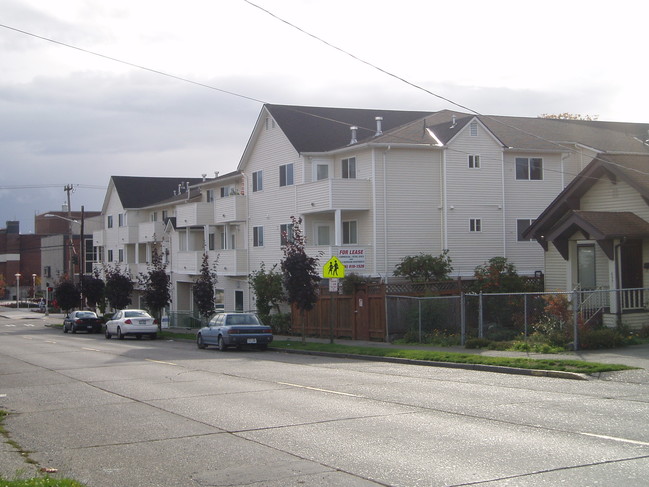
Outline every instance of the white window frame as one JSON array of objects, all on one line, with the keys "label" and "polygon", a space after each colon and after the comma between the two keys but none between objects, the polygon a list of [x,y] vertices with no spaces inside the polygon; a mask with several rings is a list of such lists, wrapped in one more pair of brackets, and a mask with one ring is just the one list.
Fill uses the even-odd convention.
[{"label": "white window frame", "polygon": [[125,214],[123,213],[119,213],[118,216],[118,227],[122,227],[126,226],[126,221]]},{"label": "white window frame", "polygon": [[478,233],[482,232],[482,219],[480,218],[471,218],[469,221],[469,232],[474,233]]},{"label": "white window frame", "polygon": [[477,137],[478,135],[478,125],[477,121],[472,121],[469,128],[470,130],[470,136],[473,137]]},{"label": "white window frame", "polygon": [[522,231],[520,227],[520,222],[526,222],[525,229],[530,225],[535,222],[535,219],[530,219],[520,218],[516,220],[517,237],[517,241],[520,242],[534,242],[535,240],[534,238],[524,239],[521,237]]},{"label": "white window frame", "polygon": [[[318,246],[330,246],[332,240],[331,236],[332,236],[332,223],[327,223],[321,222],[323,223],[314,223],[314,240]],[[327,238],[329,240],[325,243],[321,242],[320,237],[320,230],[324,228],[328,229],[327,230]]]},{"label": "white window frame", "polygon": [[281,187],[290,186],[294,185],[294,166],[292,162],[288,164],[282,165],[279,168],[279,186]]},{"label": "white window frame", "polygon": [[[515,157],[515,177],[517,181],[541,181],[544,179],[543,162],[543,158],[539,157]],[[540,173],[540,177],[532,177],[532,161],[539,161],[540,165],[539,167]],[[519,177],[519,164],[526,164],[526,173],[525,177]]]},{"label": "white window frame", "polygon": [[471,169],[479,169],[481,166],[480,155],[478,154],[469,154],[468,157],[468,168]]},{"label": "white window frame", "polygon": [[342,224],[342,245],[358,245],[358,224],[357,220],[350,220],[348,221],[343,221]]},{"label": "white window frame", "polygon": [[113,220],[113,216],[111,215],[107,215],[107,228],[113,228],[114,223]]},{"label": "white window frame", "polygon": [[113,262],[114,254],[112,249],[108,249],[107,252],[107,261],[109,262]]},{"label": "white window frame", "polygon": [[262,226],[254,226],[253,229],[253,247],[263,247],[264,245],[264,227]]},{"label": "white window frame", "polygon": [[254,192],[258,192],[263,191],[263,170],[259,170],[252,173],[252,191]]},{"label": "white window frame", "polygon": [[356,179],[357,171],[356,161],[356,157],[346,158],[341,160],[342,178],[345,179]]},{"label": "white window frame", "polygon": [[284,246],[293,241],[293,227],[294,229],[292,222],[287,224],[280,224],[280,246]]},{"label": "white window frame", "polygon": [[213,202],[214,200],[214,190],[212,189],[208,189],[206,192],[206,202]]}]

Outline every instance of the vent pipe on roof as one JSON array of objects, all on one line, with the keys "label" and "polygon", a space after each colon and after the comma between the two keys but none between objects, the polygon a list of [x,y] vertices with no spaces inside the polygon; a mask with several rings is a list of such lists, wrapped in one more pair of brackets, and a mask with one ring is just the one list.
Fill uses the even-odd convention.
[{"label": "vent pipe on roof", "polygon": [[382,129],[382,123],[383,117],[379,116],[377,116],[375,117],[376,125],[376,130],[375,137],[383,134]]},{"label": "vent pipe on roof", "polygon": [[456,120],[456,116],[454,113],[452,116],[452,124],[450,128],[452,129],[453,127],[454,129],[457,124]]},{"label": "vent pipe on roof", "polygon": [[214,174],[215,178],[218,178],[219,174],[219,171],[214,171]]},{"label": "vent pipe on roof", "polygon": [[358,127],[356,126],[352,126],[350,127],[351,133],[351,138],[350,145],[353,144],[357,143],[357,133]]},{"label": "vent pipe on roof", "polygon": [[189,181],[186,181],[185,186],[185,191],[188,192],[189,192],[189,188],[190,184]]},{"label": "vent pipe on roof", "polygon": [[205,173],[201,174],[202,178],[202,181],[205,182],[206,180],[207,175],[208,174]]}]

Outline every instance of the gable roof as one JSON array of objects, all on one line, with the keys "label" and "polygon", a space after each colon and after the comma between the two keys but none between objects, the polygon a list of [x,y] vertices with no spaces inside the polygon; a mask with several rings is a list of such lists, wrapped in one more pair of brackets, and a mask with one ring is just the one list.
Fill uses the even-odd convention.
[{"label": "gable roof", "polygon": [[417,111],[407,111],[376,109],[365,109],[271,105],[267,104],[265,107],[282,130],[298,153],[313,152],[324,152],[345,147],[350,145],[351,137],[350,126],[358,127],[356,139],[360,142],[375,137],[377,124],[375,117],[382,117],[382,131],[385,132],[430,115],[435,112]]},{"label": "gable roof", "polygon": [[[573,215],[573,220],[583,224],[580,228],[590,225],[608,238],[614,238],[622,235],[617,233],[621,228],[610,219],[596,212],[575,211],[580,209],[580,198],[602,178],[606,177],[614,181],[621,180],[636,190],[649,205],[649,155],[613,154],[599,154],[596,158],[576,176],[541,214],[536,221],[522,233],[523,238],[534,238],[547,248],[547,241],[563,233],[558,230]],[[632,235],[639,227],[632,225],[627,227],[626,236]],[[625,217],[619,215],[620,221],[632,222]],[[589,218],[590,213],[598,214]],[[613,216],[616,212],[607,212]]]},{"label": "gable roof", "polygon": [[163,201],[177,199],[178,196],[185,196],[180,199],[187,199],[187,194],[179,195],[181,188],[185,188],[187,184],[194,185],[203,181],[203,178],[157,177],[113,176],[112,175],[111,180],[116,190],[124,209],[131,209],[147,207]]}]

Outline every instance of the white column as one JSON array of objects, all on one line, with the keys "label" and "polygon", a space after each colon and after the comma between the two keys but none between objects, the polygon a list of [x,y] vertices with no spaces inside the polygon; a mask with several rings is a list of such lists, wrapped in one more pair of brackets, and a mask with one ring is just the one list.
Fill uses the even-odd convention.
[{"label": "white column", "polygon": [[335,212],[335,246],[342,246],[342,211],[338,208]]}]

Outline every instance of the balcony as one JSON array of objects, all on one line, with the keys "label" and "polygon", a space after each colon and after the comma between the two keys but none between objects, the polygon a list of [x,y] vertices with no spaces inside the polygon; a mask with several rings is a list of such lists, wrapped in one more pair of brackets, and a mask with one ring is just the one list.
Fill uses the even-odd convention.
[{"label": "balcony", "polygon": [[105,230],[100,230],[98,231],[94,231],[93,234],[93,246],[97,247],[101,247],[104,246],[105,236]]},{"label": "balcony", "polygon": [[[225,276],[244,275],[248,275],[247,262],[247,249],[228,249],[230,250],[208,251],[208,257],[210,266],[218,261],[216,269],[217,275]],[[172,268],[174,272],[185,274],[200,274],[203,256],[203,251],[185,251],[176,253]]]},{"label": "balcony", "polygon": [[190,203],[176,206],[176,222],[178,227],[200,226],[212,224],[214,223],[214,202],[199,202],[197,203]]},{"label": "balcony", "polygon": [[161,241],[164,233],[164,223],[156,221],[154,222],[148,222],[140,223],[138,229],[138,239],[140,243],[159,241]]},{"label": "balcony", "polygon": [[248,198],[243,195],[234,195],[217,199],[214,204],[214,223],[220,224],[239,221],[243,221],[247,219]]},{"label": "balcony", "polygon": [[117,238],[118,236],[118,244],[133,244],[138,243],[138,226],[124,226],[122,227],[118,227]]},{"label": "balcony", "polygon": [[297,212],[304,214],[336,210],[369,210],[371,206],[371,181],[366,179],[327,179],[319,181],[303,184],[296,186]]}]

